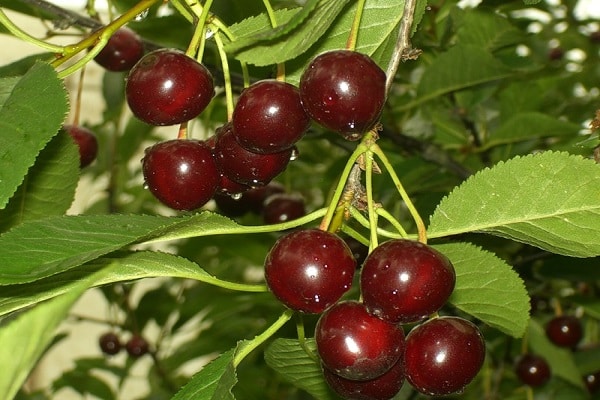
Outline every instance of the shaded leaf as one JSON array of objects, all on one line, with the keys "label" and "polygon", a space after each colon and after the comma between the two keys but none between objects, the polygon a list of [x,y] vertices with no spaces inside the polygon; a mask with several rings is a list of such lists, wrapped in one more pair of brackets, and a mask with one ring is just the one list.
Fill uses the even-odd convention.
[{"label": "shaded leaf", "polygon": [[479,232],[492,234],[532,245],[555,253],[577,257],[588,257],[600,255],[600,243],[597,239],[600,235],[600,167],[591,160],[565,153],[546,152],[512,159],[481,171],[468,179],[442,200],[431,217],[428,233],[432,237],[448,236],[468,232]]},{"label": "shaded leaf", "polygon": [[514,44],[520,43],[524,40],[522,32],[515,27],[507,18],[499,14],[472,10],[464,14],[465,15],[457,32],[457,42],[463,45],[474,45],[492,51]]},{"label": "shaded leaf", "polygon": [[202,370],[198,373],[171,399],[174,400],[186,400],[190,399],[199,400],[219,400],[234,399],[230,389],[237,383],[237,379],[233,365],[233,359],[235,352],[234,348],[220,355],[220,356],[202,368]]}]

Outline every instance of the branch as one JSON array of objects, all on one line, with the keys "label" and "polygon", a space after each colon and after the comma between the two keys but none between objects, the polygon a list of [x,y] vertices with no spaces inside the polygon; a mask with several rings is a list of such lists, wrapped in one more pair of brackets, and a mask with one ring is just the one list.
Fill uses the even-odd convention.
[{"label": "branch", "polygon": [[96,29],[102,28],[104,25],[100,22],[94,19],[88,17],[82,16],[77,13],[55,5],[44,0],[18,0],[21,2],[29,5],[37,9],[42,10],[53,16],[58,17],[53,22],[55,26],[60,29],[65,29],[74,25],[87,28]]}]

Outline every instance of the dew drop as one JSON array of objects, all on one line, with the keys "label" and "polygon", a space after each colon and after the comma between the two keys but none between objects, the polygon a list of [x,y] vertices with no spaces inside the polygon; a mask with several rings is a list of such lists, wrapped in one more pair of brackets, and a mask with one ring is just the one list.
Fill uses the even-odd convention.
[{"label": "dew drop", "polygon": [[143,20],[147,17],[149,13],[149,9],[147,9],[137,14],[134,18],[134,20],[138,22]]},{"label": "dew drop", "polygon": [[143,184],[143,189],[148,190],[149,189],[149,185],[146,183]]},{"label": "dew drop", "polygon": [[294,160],[298,159],[299,155],[299,149],[298,151],[297,147],[294,147],[291,152],[290,157],[290,161],[294,161]]},{"label": "dew drop", "polygon": [[243,194],[241,193],[233,193],[235,194],[231,194],[230,197],[234,200],[239,200],[241,199]]}]

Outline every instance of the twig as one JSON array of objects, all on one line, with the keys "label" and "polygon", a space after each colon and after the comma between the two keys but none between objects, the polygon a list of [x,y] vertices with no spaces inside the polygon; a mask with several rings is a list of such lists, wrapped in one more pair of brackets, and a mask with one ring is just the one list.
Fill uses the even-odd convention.
[{"label": "twig", "polygon": [[77,13],[55,5],[44,0],[20,0],[21,3],[29,4],[37,9],[39,9],[57,17],[57,21],[55,21],[55,25],[60,28],[64,29],[70,26],[75,25],[82,27],[94,29],[98,29],[104,26],[101,22],[91,18],[83,16]]},{"label": "twig", "polygon": [[395,48],[386,72],[386,93],[389,93],[392,84],[398,68],[401,61],[405,61],[409,59],[416,59],[422,51],[418,49],[413,49],[410,40],[415,11],[417,0],[406,0],[404,6],[403,14],[401,20]]}]

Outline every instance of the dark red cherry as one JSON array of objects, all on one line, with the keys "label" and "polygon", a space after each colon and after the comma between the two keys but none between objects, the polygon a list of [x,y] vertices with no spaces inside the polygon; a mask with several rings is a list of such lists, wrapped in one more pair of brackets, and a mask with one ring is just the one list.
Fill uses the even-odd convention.
[{"label": "dark red cherry", "polygon": [[275,194],[285,193],[285,187],[280,183],[275,181],[271,181],[266,185],[253,188],[245,192],[242,197],[249,207],[251,212],[259,215],[262,214],[264,208],[264,204],[267,198],[268,198]]},{"label": "dark red cherry", "polygon": [[564,315],[560,316],[553,317],[546,325],[545,330],[548,339],[558,346],[561,347],[573,348],[579,343],[583,336],[583,328],[580,320],[573,316]]},{"label": "dark red cherry", "polygon": [[342,296],[351,286],[355,270],[355,261],[350,250],[343,240],[334,234],[316,229],[308,229],[291,232],[279,238],[269,252],[265,261],[265,276],[267,284],[272,293],[284,304],[291,309],[307,313],[319,313],[339,300]]},{"label": "dark red cherry", "polygon": [[129,70],[141,59],[144,54],[144,46],[140,37],[133,31],[127,28],[120,28],[111,36],[103,49],[95,56],[94,60],[101,66],[110,71],[120,72]]},{"label": "dark red cherry", "polygon": [[598,392],[600,389],[600,371],[595,372],[587,374],[583,376],[584,383],[589,392],[593,394]]},{"label": "dark red cherry", "polygon": [[274,153],[289,149],[304,135],[310,124],[310,119],[302,106],[298,89],[291,84],[275,80],[264,80],[253,84],[242,92],[234,109],[232,121],[235,137],[241,146],[250,151],[263,154]]},{"label": "dark red cherry", "polygon": [[121,348],[120,338],[113,332],[109,332],[102,334],[99,338],[99,345],[103,353],[110,355],[114,355],[120,352]]},{"label": "dark red cherry", "polygon": [[274,224],[288,222],[304,216],[306,213],[304,198],[300,195],[296,194],[280,193],[269,196],[265,201],[263,212],[263,219],[266,224]]},{"label": "dark red cherry", "polygon": [[64,125],[63,130],[67,132],[74,140],[78,147],[80,159],[80,168],[84,168],[93,162],[96,158],[98,151],[98,144],[96,136],[91,130],[79,125]]},{"label": "dark red cherry", "polygon": [[473,323],[458,317],[438,317],[423,323],[413,328],[406,338],[405,359],[406,377],[410,384],[421,393],[434,396],[445,395],[461,391],[477,375],[483,364],[485,357],[485,342],[479,330]]},{"label": "dark red cherry", "polygon": [[455,286],[455,273],[454,268],[448,258],[430,246],[411,240],[398,239],[384,242],[373,250],[366,259],[363,265],[361,275],[361,290],[364,302],[370,312],[393,323],[407,323],[419,321],[439,310],[446,302],[450,296]]},{"label": "dark red cherry", "polygon": [[290,160],[292,153],[292,149],[285,150],[281,152],[270,154],[260,154],[251,152],[241,147],[235,139],[231,124],[227,124],[217,133],[214,151],[216,161],[222,174],[231,180],[240,184],[253,187],[266,185],[279,174],[284,171]]},{"label": "dark red cherry", "polygon": [[318,321],[315,330],[315,339],[318,353],[325,368],[345,379],[356,380],[370,380],[381,376],[390,370],[402,357],[405,342],[403,329],[398,325],[387,322],[369,313],[362,303],[351,301],[344,301],[336,304],[325,310]]},{"label": "dark red cherry", "polygon": [[357,140],[377,122],[385,101],[385,88],[386,76],[384,71],[368,56],[357,52],[346,50],[335,50],[323,53],[315,58],[307,67],[301,76],[299,89],[303,106],[310,117],[324,127],[340,133],[349,140]]},{"label": "dark red cherry", "polygon": [[175,139],[155,144],[146,150],[142,169],[146,185],[157,199],[167,206],[177,210],[191,210],[201,207],[212,198],[216,191],[219,180],[219,173],[210,149],[204,142],[196,140],[185,140]]},{"label": "dark red cherry", "polygon": [[370,380],[359,381],[346,379],[324,368],[323,371],[325,380],[332,390],[345,399],[360,400],[387,400],[391,399],[399,392],[403,385],[405,380],[403,359],[401,356],[397,363],[382,375]]},{"label": "dark red cherry", "polygon": [[143,337],[138,335],[134,335],[127,341],[125,347],[128,354],[132,357],[137,358],[142,356],[148,353],[149,349],[149,345],[147,341]]},{"label": "dark red cherry", "polygon": [[211,73],[206,67],[182,52],[172,49],[159,49],[147,54],[134,65],[129,74],[126,84],[126,97],[130,108],[136,117],[149,124],[158,126],[179,124],[191,120],[200,114],[210,102],[214,94],[214,85]]},{"label": "dark red cherry", "polygon": [[551,378],[551,370],[549,365],[546,360],[542,356],[531,354],[525,354],[518,359],[515,365],[515,372],[519,380],[526,385],[533,387],[538,387],[543,385]]}]

